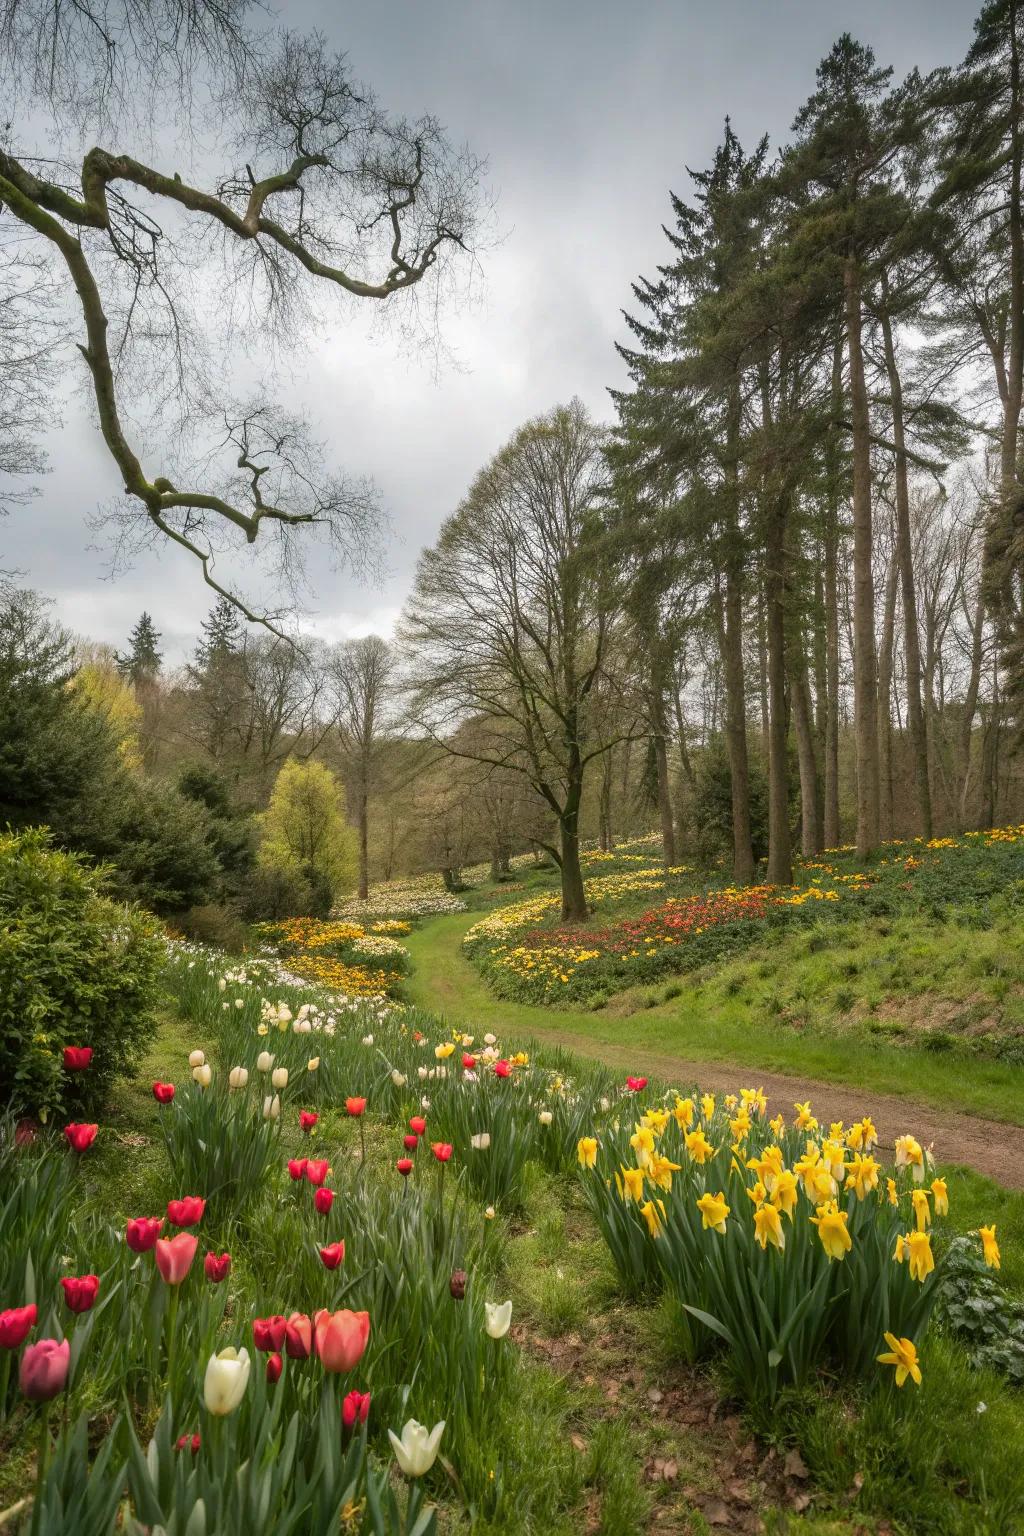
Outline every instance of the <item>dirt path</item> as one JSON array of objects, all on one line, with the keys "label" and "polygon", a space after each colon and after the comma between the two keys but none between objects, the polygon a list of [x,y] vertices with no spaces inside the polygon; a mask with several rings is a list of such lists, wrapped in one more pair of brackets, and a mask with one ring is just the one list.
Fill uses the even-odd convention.
[{"label": "dirt path", "polygon": [[738,1091],[738,1086],[762,1086],[773,1108],[788,1112],[793,1103],[809,1100],[820,1123],[843,1119],[847,1124],[867,1114],[873,1120],[883,1145],[891,1149],[895,1137],[909,1131],[932,1150],[936,1161],[967,1166],[1014,1190],[1024,1190],[1024,1127],[946,1109],[906,1096],[867,1091],[852,1085],[764,1070],[757,1065],[754,1052],[742,1062],[693,1059],[654,1047],[613,1041],[582,1031],[586,1016],[530,1006],[510,1006],[491,996],[460,951],[461,937],[472,918],[442,919],[407,939],[416,965],[409,992],[416,1003],[464,1026],[513,1029],[629,1072],[642,1071],[682,1087],[698,1083],[702,1089],[717,1093]]}]

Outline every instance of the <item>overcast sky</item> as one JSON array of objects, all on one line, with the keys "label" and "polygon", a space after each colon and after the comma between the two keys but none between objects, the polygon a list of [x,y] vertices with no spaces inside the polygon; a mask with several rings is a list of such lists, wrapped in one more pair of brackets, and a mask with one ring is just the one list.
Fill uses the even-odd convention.
[{"label": "overcast sky", "polygon": [[[774,145],[785,139],[796,111],[813,87],[815,65],[841,31],[850,30],[898,73],[959,61],[970,42],[976,0],[590,0],[401,0],[357,6],[346,0],[306,0],[278,8],[289,26],[321,28],[390,109],[413,117],[427,110],[440,116],[452,138],[487,156],[502,242],[486,255],[476,304],[447,316],[443,329],[459,360],[436,376],[430,359],[400,354],[387,337],[374,339],[360,318],[316,337],[280,393],[310,411],[340,464],[376,480],[392,522],[385,584],[372,589],[322,571],[307,622],[329,638],[390,628],[401,606],[419,548],[430,542],[477,470],[521,422],[576,393],[599,416],[608,416],[607,387],[623,379],[613,342],[622,336],[630,282],[664,258],[668,188],[686,191],[685,166],[703,167],[712,155],[727,113],[747,148],[767,131]],[[116,475],[82,402],[74,399],[50,445],[52,468],[37,499],[0,525],[1,563],[55,599],[60,618],[78,631],[120,646],[141,608],[152,612],[170,660],[180,659],[210,602],[193,561],[171,547],[147,555],[113,582],[107,576],[109,554],[85,524],[90,511],[118,490]]]}]

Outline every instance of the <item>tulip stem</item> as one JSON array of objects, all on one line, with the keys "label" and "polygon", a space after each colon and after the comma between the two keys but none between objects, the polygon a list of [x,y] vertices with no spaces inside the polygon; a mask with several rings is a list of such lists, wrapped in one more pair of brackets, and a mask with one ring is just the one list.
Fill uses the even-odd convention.
[{"label": "tulip stem", "polygon": [[37,1463],[36,1493],[33,1511],[32,1532],[40,1530],[43,1510],[43,1498],[49,1461],[50,1447],[49,1420],[49,1403],[43,1405],[41,1415],[41,1429]]},{"label": "tulip stem", "polygon": [[180,1287],[176,1285],[171,1288],[168,1306],[167,1319],[166,1368],[166,1379],[168,1390],[173,1393],[173,1375],[172,1368],[173,1364],[177,1313]]},{"label": "tulip stem", "polygon": [[366,1166],[366,1154],[365,1125],[364,1118],[360,1114],[359,1124],[360,1128],[361,1148],[361,1165],[360,1174],[362,1174]]}]

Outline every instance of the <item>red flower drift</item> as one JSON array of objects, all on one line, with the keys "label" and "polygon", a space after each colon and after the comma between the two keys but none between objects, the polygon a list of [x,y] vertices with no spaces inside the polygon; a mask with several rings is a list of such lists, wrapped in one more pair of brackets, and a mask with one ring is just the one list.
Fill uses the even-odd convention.
[{"label": "red flower drift", "polygon": [[318,1213],[326,1215],[330,1212],[336,1193],[328,1187],[323,1186],[316,1189],[314,1200],[315,1207]]},{"label": "red flower drift", "polygon": [[82,1153],[90,1147],[94,1141],[98,1132],[98,1124],[70,1123],[64,1128],[64,1134],[71,1148],[78,1153]]},{"label": "red flower drift", "polygon": [[323,1184],[329,1171],[329,1161],[325,1159],[316,1160],[310,1159],[306,1161],[305,1177],[313,1186],[319,1186]]},{"label": "red flower drift", "polygon": [[426,1130],[426,1119],[421,1116],[413,1116],[408,1123],[411,1131],[422,1137]]},{"label": "red flower drift", "polygon": [[142,1253],[149,1251],[154,1247],[164,1223],[163,1218],[149,1217],[128,1219],[125,1236],[127,1245],[133,1252]]},{"label": "red flower drift", "polygon": [[290,1159],[287,1165],[290,1178],[296,1182],[304,1179],[307,1175],[308,1159],[303,1158],[299,1159]]},{"label": "red flower drift", "polygon": [[343,1262],[345,1254],[345,1245],[343,1239],[325,1246],[319,1249],[321,1259],[326,1269],[333,1271]]},{"label": "red flower drift", "polygon": [[152,1090],[154,1097],[159,1104],[164,1105],[170,1103],[173,1099],[176,1091],[174,1083],[155,1081],[152,1086]]},{"label": "red flower drift", "polygon": [[299,1112],[299,1118],[300,1126],[303,1132],[309,1134],[318,1122],[319,1117],[318,1113],[303,1110]]},{"label": "red flower drift", "polygon": [[346,1395],[342,1403],[342,1424],[347,1429],[351,1429],[357,1422],[362,1423],[366,1421],[370,1407],[371,1395],[354,1390]]},{"label": "red flower drift", "polygon": [[627,1089],[633,1092],[640,1092],[647,1086],[648,1080],[646,1077],[641,1077],[627,1076],[626,1083]]},{"label": "red flower drift", "polygon": [[167,1207],[167,1215],[171,1224],[178,1227],[189,1227],[197,1224],[202,1219],[205,1209],[205,1199],[195,1196],[185,1196],[180,1199],[169,1201]]},{"label": "red flower drift", "polygon": [[408,1177],[413,1170],[414,1166],[413,1160],[409,1158],[399,1158],[396,1163],[396,1170],[404,1177]]},{"label": "red flower drift", "polygon": [[227,1278],[231,1267],[231,1257],[228,1252],[218,1255],[209,1251],[204,1258],[204,1268],[207,1279],[214,1284],[219,1284]]},{"label": "red flower drift", "polygon": [[283,1315],[273,1315],[268,1317],[253,1319],[253,1327],[254,1345],[257,1350],[263,1352],[279,1352],[283,1346],[288,1322]]},{"label": "red flower drift", "polygon": [[279,1380],[283,1370],[283,1360],[280,1353],[275,1352],[269,1355],[266,1364],[266,1380],[268,1384],[273,1385]]},{"label": "red flower drift", "polygon": [[367,1100],[363,1097],[350,1097],[346,1099],[346,1110],[350,1117],[361,1117],[365,1111]]},{"label": "red flower drift", "polygon": [[440,1142],[432,1143],[432,1151],[435,1158],[442,1163],[449,1161],[452,1155],[453,1149],[452,1144],[447,1144]]},{"label": "red flower drift", "polygon": [[72,1313],[83,1313],[90,1310],[96,1301],[100,1283],[98,1277],[94,1273],[79,1277],[62,1277],[60,1283],[64,1291],[66,1304]]},{"label": "red flower drift", "polygon": [[508,1060],[502,1059],[495,1062],[493,1070],[496,1076],[503,1078],[508,1078],[511,1074],[511,1066]]},{"label": "red flower drift", "polygon": [[65,1046],[63,1053],[63,1061],[64,1069],[68,1071],[82,1071],[88,1068],[92,1059],[93,1051],[92,1047],[85,1047]]},{"label": "red flower drift", "polygon": [[11,1350],[19,1348],[37,1321],[38,1311],[36,1304],[6,1309],[0,1313],[0,1347]]}]

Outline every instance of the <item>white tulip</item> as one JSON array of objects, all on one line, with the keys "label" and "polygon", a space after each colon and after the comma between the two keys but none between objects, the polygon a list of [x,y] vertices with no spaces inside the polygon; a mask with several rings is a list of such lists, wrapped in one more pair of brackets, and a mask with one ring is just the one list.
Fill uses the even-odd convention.
[{"label": "white tulip", "polygon": [[226,978],[223,977],[218,980],[218,990],[222,992],[226,989],[227,981],[226,983]]},{"label": "white tulip", "polygon": [[400,1089],[405,1087],[407,1082],[407,1077],[397,1069],[394,1069],[391,1074],[391,1079],[396,1088]]},{"label": "white tulip", "polygon": [[607,1097],[602,1097],[600,1101],[600,1107],[603,1112],[607,1112],[611,1108],[610,1101]]},{"label": "white tulip", "polygon": [[192,1051],[189,1056],[188,1061],[189,1066],[194,1069],[202,1066],[205,1062],[205,1053],[201,1050],[197,1049]]},{"label": "white tulip", "polygon": [[496,1212],[492,1204],[486,1208],[484,1213],[485,1219],[490,1220],[494,1219]]},{"label": "white tulip", "polygon": [[231,1089],[242,1089],[246,1087],[249,1075],[248,1071],[245,1067],[239,1066],[232,1068],[229,1077],[229,1085]]},{"label": "white tulip", "polygon": [[484,1035],[485,1044],[488,1046],[493,1046],[496,1044],[497,1038],[495,1034],[489,1032]]},{"label": "white tulip", "polygon": [[314,1072],[319,1069],[320,1062],[320,1058],[318,1057],[311,1057],[307,1063],[307,1072]]},{"label": "white tulip", "polygon": [[285,1003],[279,1003],[277,1010],[278,1023],[285,1025],[291,1021],[292,1017],[291,1011]]},{"label": "white tulip", "polygon": [[281,1089],[287,1086],[289,1074],[287,1067],[278,1067],[273,1070],[271,1078],[272,1086],[276,1089]]},{"label": "white tulip", "polygon": [[419,1066],[417,1069],[418,1078],[422,1081],[427,1080],[430,1074],[429,1070],[423,1066]]},{"label": "white tulip", "polygon": [[424,1110],[428,1110],[430,1108],[431,1100],[425,1095],[421,1097],[421,1106]]},{"label": "white tulip", "polygon": [[276,1120],[280,1114],[280,1098],[275,1094],[272,1098],[268,1095],[264,1098],[263,1111],[263,1118]]},{"label": "white tulip", "polygon": [[553,1119],[553,1115],[551,1111],[547,1110],[542,1110],[539,1114],[539,1121],[541,1125],[547,1126],[551,1124]]},{"label": "white tulip", "polygon": [[388,1434],[400,1469],[407,1477],[416,1478],[425,1474],[433,1465],[436,1459],[445,1421],[440,1421],[430,1430],[411,1418],[403,1427],[400,1439],[390,1428]]},{"label": "white tulip", "polygon": [[250,1358],[245,1347],[239,1350],[229,1347],[210,1357],[204,1377],[204,1399],[207,1410],[216,1416],[225,1416],[237,1409],[245,1394],[250,1372]]},{"label": "white tulip", "polygon": [[504,1337],[508,1332],[510,1326],[512,1314],[512,1304],[510,1299],[503,1304],[494,1304],[485,1302],[485,1325],[487,1334],[493,1339],[498,1340]]},{"label": "white tulip", "polygon": [[212,1077],[212,1070],[209,1064],[205,1064],[195,1066],[192,1071],[193,1080],[202,1088],[209,1087]]},{"label": "white tulip", "polygon": [[372,1033],[362,1037],[362,1044],[365,1046],[372,1046],[374,1042],[374,1037]]},{"label": "white tulip", "polygon": [[235,1001],[235,1009],[242,1009],[244,1006],[244,999],[238,997]]},{"label": "white tulip", "polygon": [[257,1058],[257,1068],[262,1074],[270,1071],[273,1065],[274,1058],[272,1054],[266,1051],[262,1051]]},{"label": "white tulip", "polygon": [[491,1139],[490,1134],[485,1132],[471,1135],[471,1144],[474,1150],[486,1150],[490,1147]]}]

